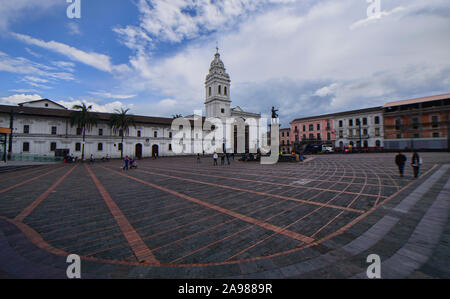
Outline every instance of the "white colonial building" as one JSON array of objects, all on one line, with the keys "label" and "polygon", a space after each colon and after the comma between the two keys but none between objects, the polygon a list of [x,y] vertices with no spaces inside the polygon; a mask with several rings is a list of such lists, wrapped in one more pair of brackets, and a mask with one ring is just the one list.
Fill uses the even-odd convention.
[{"label": "white colonial building", "polygon": [[[0,128],[10,128],[12,122],[12,143],[8,135],[7,151],[20,155],[34,155],[54,157],[56,153],[62,152],[81,157],[83,141],[81,129],[70,125],[70,116],[72,111],[61,105],[47,99],[23,103],[17,106],[0,105]],[[120,158],[122,145],[124,154],[135,157],[168,156],[175,155],[172,146],[172,139],[175,132],[171,129],[173,118],[168,118],[132,115],[137,127],[130,127],[129,133],[121,144],[121,137],[114,133],[109,124],[111,114],[94,112],[99,122],[91,130],[86,132],[85,145],[85,158],[90,157],[91,153],[96,159],[108,156],[112,158]],[[230,76],[226,73],[224,65],[220,58],[220,54],[217,52],[212,62],[206,81],[206,94],[205,107],[206,117],[213,117],[225,120],[230,117],[245,120],[251,118],[260,119],[260,114],[244,112],[240,107],[231,108],[230,91]],[[199,136],[194,131],[194,118],[188,119],[192,126],[192,143]],[[202,117],[202,124],[206,119]],[[5,148],[1,147],[0,152]],[[225,139],[221,142],[226,143]]]},{"label": "white colonial building", "polygon": [[[48,99],[24,103],[17,107],[9,106],[0,106],[0,127],[9,127],[12,119],[13,129],[12,154],[28,154],[44,156],[53,156],[60,149],[76,156],[81,157],[83,139],[81,129],[70,125],[70,117],[71,111]],[[137,157],[149,157],[153,154],[162,155],[173,155],[170,144],[172,133],[170,129],[172,118],[165,118],[138,116],[133,116],[137,127],[131,127],[123,143],[124,154]],[[121,151],[121,137],[113,133],[109,123],[111,114],[94,112],[99,123],[86,133],[85,144],[85,158],[92,154],[96,159],[108,156],[115,158],[120,157]]]},{"label": "white colonial building", "polygon": [[384,147],[384,137],[383,114],[382,106],[371,108],[351,111],[334,114],[334,125],[336,137],[335,146],[338,148],[343,148],[349,146],[359,148],[380,148]]}]

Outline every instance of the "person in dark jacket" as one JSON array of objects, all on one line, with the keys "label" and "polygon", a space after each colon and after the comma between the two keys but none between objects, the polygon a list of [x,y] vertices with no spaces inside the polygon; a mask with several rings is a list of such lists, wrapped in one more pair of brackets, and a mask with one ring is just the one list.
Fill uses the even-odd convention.
[{"label": "person in dark jacket", "polygon": [[412,158],[411,164],[413,168],[414,176],[416,178],[418,178],[420,169],[420,165],[422,164],[422,160],[420,156],[419,156],[417,152],[414,152]]},{"label": "person in dark jacket", "polygon": [[403,177],[404,175],[404,170],[407,159],[405,155],[404,156],[402,152],[399,152],[397,156],[395,158],[395,163],[398,167],[400,175],[400,177]]},{"label": "person in dark jacket", "polygon": [[124,164],[125,164],[123,168],[123,170],[129,170],[129,164],[130,160],[128,156],[126,156],[124,160]]}]

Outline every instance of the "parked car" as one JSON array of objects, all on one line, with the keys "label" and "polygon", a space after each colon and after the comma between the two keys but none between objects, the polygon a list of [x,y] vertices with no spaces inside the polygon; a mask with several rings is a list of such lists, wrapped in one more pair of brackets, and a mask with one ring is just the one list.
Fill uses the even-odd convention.
[{"label": "parked car", "polygon": [[322,147],[323,146],[319,145],[308,144],[305,149],[304,152],[306,154],[316,154],[320,152],[322,152]]},{"label": "parked car", "polygon": [[329,146],[327,146],[323,145],[322,148],[322,152],[325,153],[333,153],[334,151],[333,147]]}]

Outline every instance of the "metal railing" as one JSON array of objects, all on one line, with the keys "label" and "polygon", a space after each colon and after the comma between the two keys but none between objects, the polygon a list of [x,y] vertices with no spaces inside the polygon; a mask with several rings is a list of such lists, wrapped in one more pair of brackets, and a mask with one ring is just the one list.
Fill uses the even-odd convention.
[{"label": "metal railing", "polygon": [[[35,162],[61,162],[65,159],[61,157],[49,156],[44,156],[29,154],[7,154],[8,160],[11,161]],[[3,154],[2,152],[1,155]]]}]

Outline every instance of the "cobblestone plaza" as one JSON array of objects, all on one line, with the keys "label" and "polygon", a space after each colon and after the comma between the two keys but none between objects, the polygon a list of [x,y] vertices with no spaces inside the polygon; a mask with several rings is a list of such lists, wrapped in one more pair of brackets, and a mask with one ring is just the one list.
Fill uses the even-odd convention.
[{"label": "cobblestone plaza", "polygon": [[420,179],[414,180],[410,166],[404,178],[400,178],[394,163],[394,154],[312,155],[305,163],[281,163],[270,165],[232,161],[231,166],[213,166],[212,159],[204,156],[199,164],[192,157],[177,157],[138,161],[138,169],[123,171],[121,161],[48,165],[0,174],[0,278],[66,278],[67,255],[76,254],[81,257],[82,278],[366,278],[367,256],[374,254],[380,255],[382,278],[450,278],[450,228],[448,224],[450,161],[449,153],[424,153]]}]

